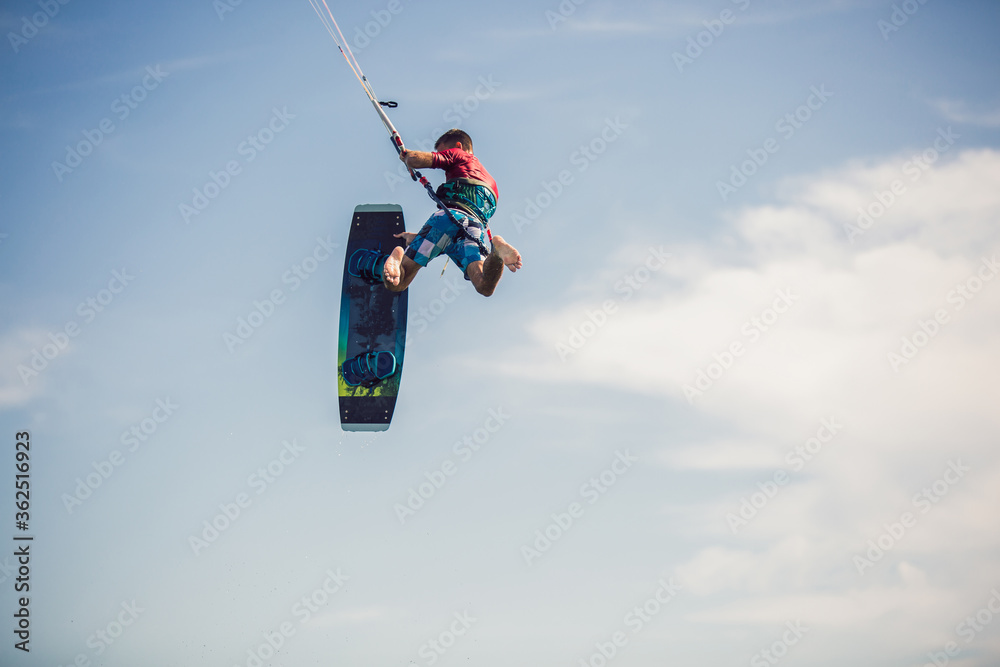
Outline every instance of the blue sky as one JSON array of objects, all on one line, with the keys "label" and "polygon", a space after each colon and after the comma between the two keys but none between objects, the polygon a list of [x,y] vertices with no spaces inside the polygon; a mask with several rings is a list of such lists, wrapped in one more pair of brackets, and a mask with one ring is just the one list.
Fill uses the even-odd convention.
[{"label": "blue sky", "polygon": [[[802,1],[468,3],[365,2],[330,6],[379,96],[399,102],[391,118],[414,148],[457,123],[468,131],[502,195],[491,227],[521,250],[525,267],[483,300],[449,267],[432,264],[410,288],[410,339],[397,412],[388,433],[342,433],[335,397],[335,350],[343,256],[351,212],[358,203],[399,203],[412,231],[433,211],[421,188],[403,179],[383,128],[308,2],[17,2],[0,11],[5,43],[0,50],[0,421],[6,442],[0,489],[14,538],[14,438],[31,433],[31,653],[17,651],[8,627],[0,651],[3,665],[557,665],[861,665],[986,667],[1000,660],[997,417],[1000,179],[1000,8],[989,2]],[[16,609],[14,558],[0,555],[0,598],[9,627]],[[270,314],[241,346],[226,341],[255,310]]]}]

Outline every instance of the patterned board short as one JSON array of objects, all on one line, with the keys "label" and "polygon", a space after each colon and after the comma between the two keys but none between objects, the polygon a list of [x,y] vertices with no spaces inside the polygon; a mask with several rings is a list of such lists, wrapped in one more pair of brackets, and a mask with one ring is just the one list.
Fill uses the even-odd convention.
[{"label": "patterned board short", "polygon": [[[439,210],[431,216],[405,251],[405,255],[421,266],[426,267],[429,262],[442,253],[451,258],[464,272],[471,263],[485,259],[477,243],[458,233],[455,225],[444,211]],[[458,210],[450,209],[451,213],[472,238],[478,238],[483,245],[487,247],[487,235],[478,220]]]}]

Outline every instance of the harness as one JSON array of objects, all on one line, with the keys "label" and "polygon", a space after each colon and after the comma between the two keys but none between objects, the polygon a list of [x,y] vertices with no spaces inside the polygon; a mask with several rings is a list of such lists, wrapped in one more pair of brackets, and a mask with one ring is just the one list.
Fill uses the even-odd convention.
[{"label": "harness", "polygon": [[[466,178],[458,178],[444,183],[439,186],[435,194],[448,208],[455,208],[465,213],[478,221],[486,232],[488,238],[492,245],[492,235],[488,225],[488,221],[496,211],[496,199],[492,190],[487,183],[476,179]],[[459,225],[460,235],[465,236],[477,243],[482,254],[487,256],[490,254],[479,239],[474,239]],[[451,221],[456,222],[453,217]]]},{"label": "harness", "polygon": [[476,179],[464,178],[458,178],[444,183],[438,187],[436,194],[443,201],[477,218],[484,226],[488,228],[488,221],[493,215],[496,209],[496,199],[491,188],[484,182]]}]

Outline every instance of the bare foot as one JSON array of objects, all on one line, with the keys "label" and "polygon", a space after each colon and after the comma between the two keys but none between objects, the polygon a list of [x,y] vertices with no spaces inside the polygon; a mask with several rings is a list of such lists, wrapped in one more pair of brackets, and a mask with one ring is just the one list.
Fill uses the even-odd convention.
[{"label": "bare foot", "polygon": [[400,267],[401,260],[404,254],[404,248],[398,245],[387,258],[384,265],[384,270],[383,279],[386,285],[398,286],[401,274]]},{"label": "bare foot", "polygon": [[492,240],[493,242],[493,248],[504,264],[510,271],[515,272],[522,267],[522,261],[521,256],[515,248],[498,235],[494,235]]}]

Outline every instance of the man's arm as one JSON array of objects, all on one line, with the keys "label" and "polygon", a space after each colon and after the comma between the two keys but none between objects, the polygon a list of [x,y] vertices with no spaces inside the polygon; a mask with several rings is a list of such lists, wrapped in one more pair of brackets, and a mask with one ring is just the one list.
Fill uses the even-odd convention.
[{"label": "man's arm", "polygon": [[399,158],[402,161],[411,169],[431,168],[433,165],[433,154],[428,152],[409,150],[405,150],[400,153]]},{"label": "man's arm", "polygon": [[417,234],[412,232],[408,232],[404,231],[393,235],[395,239],[396,238],[400,238],[404,240],[404,244],[408,247],[412,243]]}]

